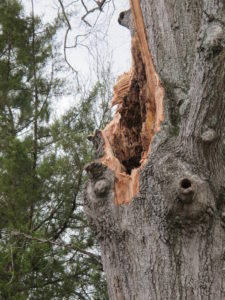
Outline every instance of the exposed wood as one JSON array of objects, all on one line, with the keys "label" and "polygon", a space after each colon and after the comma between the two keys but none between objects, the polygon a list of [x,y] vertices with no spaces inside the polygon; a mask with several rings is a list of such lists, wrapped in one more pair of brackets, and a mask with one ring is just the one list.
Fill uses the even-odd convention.
[{"label": "exposed wood", "polygon": [[134,23],[134,34],[132,38],[132,67],[131,71],[119,76],[114,88],[114,96],[112,100],[112,105],[117,105],[117,109],[113,119],[109,125],[103,130],[102,135],[104,142],[104,155],[101,159],[102,164],[103,163],[115,172],[115,203],[120,204],[129,203],[132,198],[136,196],[139,190],[139,171],[143,166],[150,151],[150,145],[155,133],[160,129],[160,124],[163,120],[163,104],[164,90],[155,69],[148,46],[140,5],[135,0],[131,7]]}]

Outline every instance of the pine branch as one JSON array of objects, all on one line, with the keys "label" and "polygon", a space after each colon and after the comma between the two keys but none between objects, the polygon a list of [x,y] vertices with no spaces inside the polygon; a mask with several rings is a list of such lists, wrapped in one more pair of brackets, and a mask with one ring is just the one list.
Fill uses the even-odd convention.
[{"label": "pine branch", "polygon": [[3,234],[14,236],[21,236],[29,240],[37,241],[38,242],[42,243],[46,243],[57,246],[62,247],[80,252],[81,253],[88,256],[93,259],[99,264],[102,265],[101,260],[101,256],[100,256],[89,251],[87,251],[77,246],[72,244],[68,244],[57,242],[56,242],[51,239],[38,238],[33,236],[16,230],[11,230],[13,231],[2,231]]}]

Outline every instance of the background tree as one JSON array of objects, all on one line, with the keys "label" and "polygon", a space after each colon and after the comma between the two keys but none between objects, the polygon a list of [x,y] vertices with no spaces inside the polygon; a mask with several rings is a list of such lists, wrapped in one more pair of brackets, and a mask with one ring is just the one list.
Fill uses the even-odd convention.
[{"label": "background tree", "polygon": [[[85,204],[90,223],[93,227],[101,245],[103,263],[107,279],[110,299],[225,299],[224,284],[224,162],[223,151],[224,147],[225,93],[225,5],[223,0],[215,1],[136,1],[130,0],[133,22],[131,22],[131,11],[121,12],[120,23],[131,30],[133,37],[132,43],[133,67],[131,74],[120,78],[116,102],[119,106],[115,121],[106,130],[96,136],[98,158],[86,168],[90,178],[85,190]],[[138,179],[133,186],[133,177]],[[124,197],[131,194],[136,197]],[[146,150],[149,155],[145,160]],[[120,186],[125,187],[121,193]],[[149,143],[146,149],[146,138]],[[134,158],[136,166],[132,165]]]},{"label": "background tree", "polygon": [[57,78],[57,71],[60,67],[55,50],[55,36],[60,25],[58,21],[53,24],[42,24],[41,19],[35,16],[33,2],[31,14],[26,16],[19,0],[1,1],[0,8],[1,31],[0,46],[0,136],[1,140],[0,151],[0,219],[1,236],[0,243],[0,299],[83,299],[107,299],[106,287],[95,239],[88,228],[82,209],[81,191],[84,180],[83,166],[92,158],[92,150],[86,138],[93,130],[97,126],[109,117],[107,99],[103,104],[103,116],[96,119],[95,108],[100,99],[106,93],[104,82],[98,82],[92,89],[79,97],[79,102],[60,119],[54,121],[50,118],[51,114],[51,102],[53,97],[61,93],[63,82]]}]

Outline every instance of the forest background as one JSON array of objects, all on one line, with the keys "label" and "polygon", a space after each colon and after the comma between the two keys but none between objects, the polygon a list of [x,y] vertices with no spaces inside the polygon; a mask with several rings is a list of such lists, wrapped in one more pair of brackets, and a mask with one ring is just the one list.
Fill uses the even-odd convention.
[{"label": "forest background", "polygon": [[[116,74],[129,68],[130,59],[125,49],[129,49],[129,33],[123,28],[121,37],[116,24],[116,15],[121,6],[118,1],[103,1],[104,5],[89,13],[97,5],[97,1],[56,1],[0,0],[0,7],[0,226],[0,299],[20,300],[37,299],[108,299],[107,290],[97,243],[90,230],[83,212],[82,189],[85,179],[84,166],[92,159],[93,149],[87,137],[96,129],[102,128],[111,118],[110,101],[112,97],[112,88]],[[115,57],[119,58],[117,66],[113,62]]]}]

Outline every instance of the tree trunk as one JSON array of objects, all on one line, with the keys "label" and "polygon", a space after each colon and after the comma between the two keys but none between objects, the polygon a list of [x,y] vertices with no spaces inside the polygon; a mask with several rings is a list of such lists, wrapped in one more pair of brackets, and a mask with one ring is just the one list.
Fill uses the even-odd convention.
[{"label": "tree trunk", "polygon": [[116,114],[112,122],[102,132],[96,132],[92,139],[96,146],[96,160],[87,166],[88,180],[85,191],[85,208],[89,221],[99,240],[101,247],[103,264],[107,280],[110,299],[116,300],[183,299],[225,299],[225,185],[224,178],[223,137],[225,114],[225,0],[130,0],[132,16],[129,11],[120,14],[119,22],[130,29],[133,36],[132,43],[133,66],[131,72],[120,77],[115,87],[113,103],[118,105]]}]

